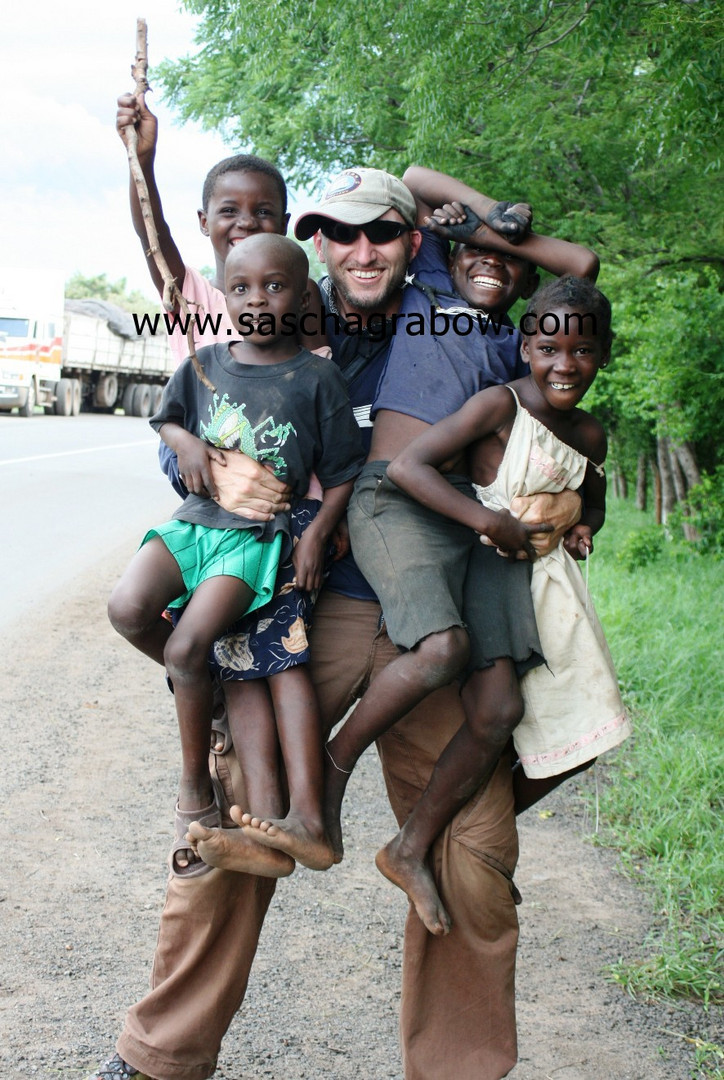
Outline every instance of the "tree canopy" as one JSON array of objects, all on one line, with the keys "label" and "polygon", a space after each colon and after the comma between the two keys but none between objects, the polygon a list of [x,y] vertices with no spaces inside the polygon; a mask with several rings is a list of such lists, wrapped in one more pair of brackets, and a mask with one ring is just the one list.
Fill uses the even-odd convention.
[{"label": "tree canopy", "polygon": [[594,247],[602,260],[601,284],[615,302],[618,364],[597,383],[595,399],[611,421],[613,454],[622,468],[661,437],[695,442],[707,466],[722,460],[723,419],[724,371],[719,323],[724,262],[721,207],[722,11],[715,0],[487,0],[370,0],[354,7],[339,0],[270,0],[262,9],[246,0],[187,0],[186,7],[201,16],[197,39],[203,47],[194,57],[161,66],[160,81],[183,115],[223,131],[230,142],[275,160],[292,182],[318,186],[338,168],[365,163],[400,173],[413,162],[452,174],[493,197],[532,202],[536,228]]},{"label": "tree canopy", "polygon": [[126,311],[139,313],[160,311],[158,302],[150,299],[139,290],[129,290],[125,278],[121,278],[114,282],[109,280],[105,273],[90,276],[76,272],[65,282],[65,296],[69,299],[96,299],[109,301]]}]

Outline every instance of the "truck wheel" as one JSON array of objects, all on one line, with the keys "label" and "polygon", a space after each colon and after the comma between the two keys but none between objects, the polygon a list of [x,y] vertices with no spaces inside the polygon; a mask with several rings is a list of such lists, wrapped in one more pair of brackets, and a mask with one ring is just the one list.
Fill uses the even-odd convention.
[{"label": "truck wheel", "polygon": [[133,397],[132,412],[135,417],[148,418],[151,414],[151,386],[148,384],[138,384],[135,388]]},{"label": "truck wheel", "polygon": [[57,415],[69,416],[72,415],[73,395],[72,380],[65,378],[61,378],[57,383],[55,389],[56,398],[55,407],[55,411]]},{"label": "truck wheel", "polygon": [[31,379],[27,397],[25,404],[19,408],[19,414],[24,417],[29,417],[33,415],[37,397],[36,389],[34,380]]},{"label": "truck wheel", "polygon": [[94,405],[103,408],[113,408],[117,402],[118,396],[118,377],[114,374],[106,374],[100,377],[94,391]]},{"label": "truck wheel", "polygon": [[121,402],[121,406],[126,416],[130,416],[133,415],[133,399],[136,387],[134,383],[129,383],[124,388]]},{"label": "truck wheel", "polygon": [[82,385],[80,380],[76,379],[71,379],[71,415],[78,416],[81,410],[82,396]]},{"label": "truck wheel", "polygon": [[151,414],[155,414],[159,410],[163,394],[163,387],[158,385],[152,386],[151,401]]}]

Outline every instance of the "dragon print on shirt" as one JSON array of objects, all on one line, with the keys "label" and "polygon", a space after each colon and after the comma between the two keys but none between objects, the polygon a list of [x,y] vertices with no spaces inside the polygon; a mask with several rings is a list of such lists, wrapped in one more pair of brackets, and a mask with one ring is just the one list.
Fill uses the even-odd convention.
[{"label": "dragon print on shirt", "polygon": [[231,404],[226,393],[219,401],[218,394],[213,395],[213,404],[208,407],[211,421],[208,425],[200,421],[201,438],[219,448],[238,450],[251,458],[271,465],[277,475],[284,476],[288,465],[279,452],[291,435],[297,435],[296,428],[290,423],[278,424],[270,416],[254,427],[244,415],[245,404]]}]

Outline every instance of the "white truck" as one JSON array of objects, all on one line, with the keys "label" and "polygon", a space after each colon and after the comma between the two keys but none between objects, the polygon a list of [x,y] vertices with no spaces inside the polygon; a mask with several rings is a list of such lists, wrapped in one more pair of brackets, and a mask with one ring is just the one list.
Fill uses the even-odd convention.
[{"label": "white truck", "polygon": [[63,279],[51,273],[26,270],[0,270],[0,412],[17,408],[22,416],[33,416],[36,405],[53,414],[76,415],[82,410],[112,412],[121,407],[127,415],[146,417],[157,409],[165,383],[175,367],[161,320],[161,334],[138,333],[132,315],[103,300],[63,300]]}]

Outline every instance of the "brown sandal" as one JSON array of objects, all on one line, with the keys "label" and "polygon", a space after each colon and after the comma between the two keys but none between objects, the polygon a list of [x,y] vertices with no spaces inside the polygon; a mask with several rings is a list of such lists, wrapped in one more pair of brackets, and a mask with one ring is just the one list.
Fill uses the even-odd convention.
[{"label": "brown sandal", "polygon": [[193,845],[185,839],[189,826],[193,821],[197,821],[206,828],[221,828],[221,806],[223,799],[223,792],[219,781],[212,777],[214,800],[208,807],[189,811],[180,810],[177,802],[175,810],[175,834],[176,838],[169,857],[169,865],[173,876],[187,878],[200,876],[210,871],[214,868],[201,860],[190,864],[186,867],[177,866],[175,856],[180,851],[193,850]]}]

